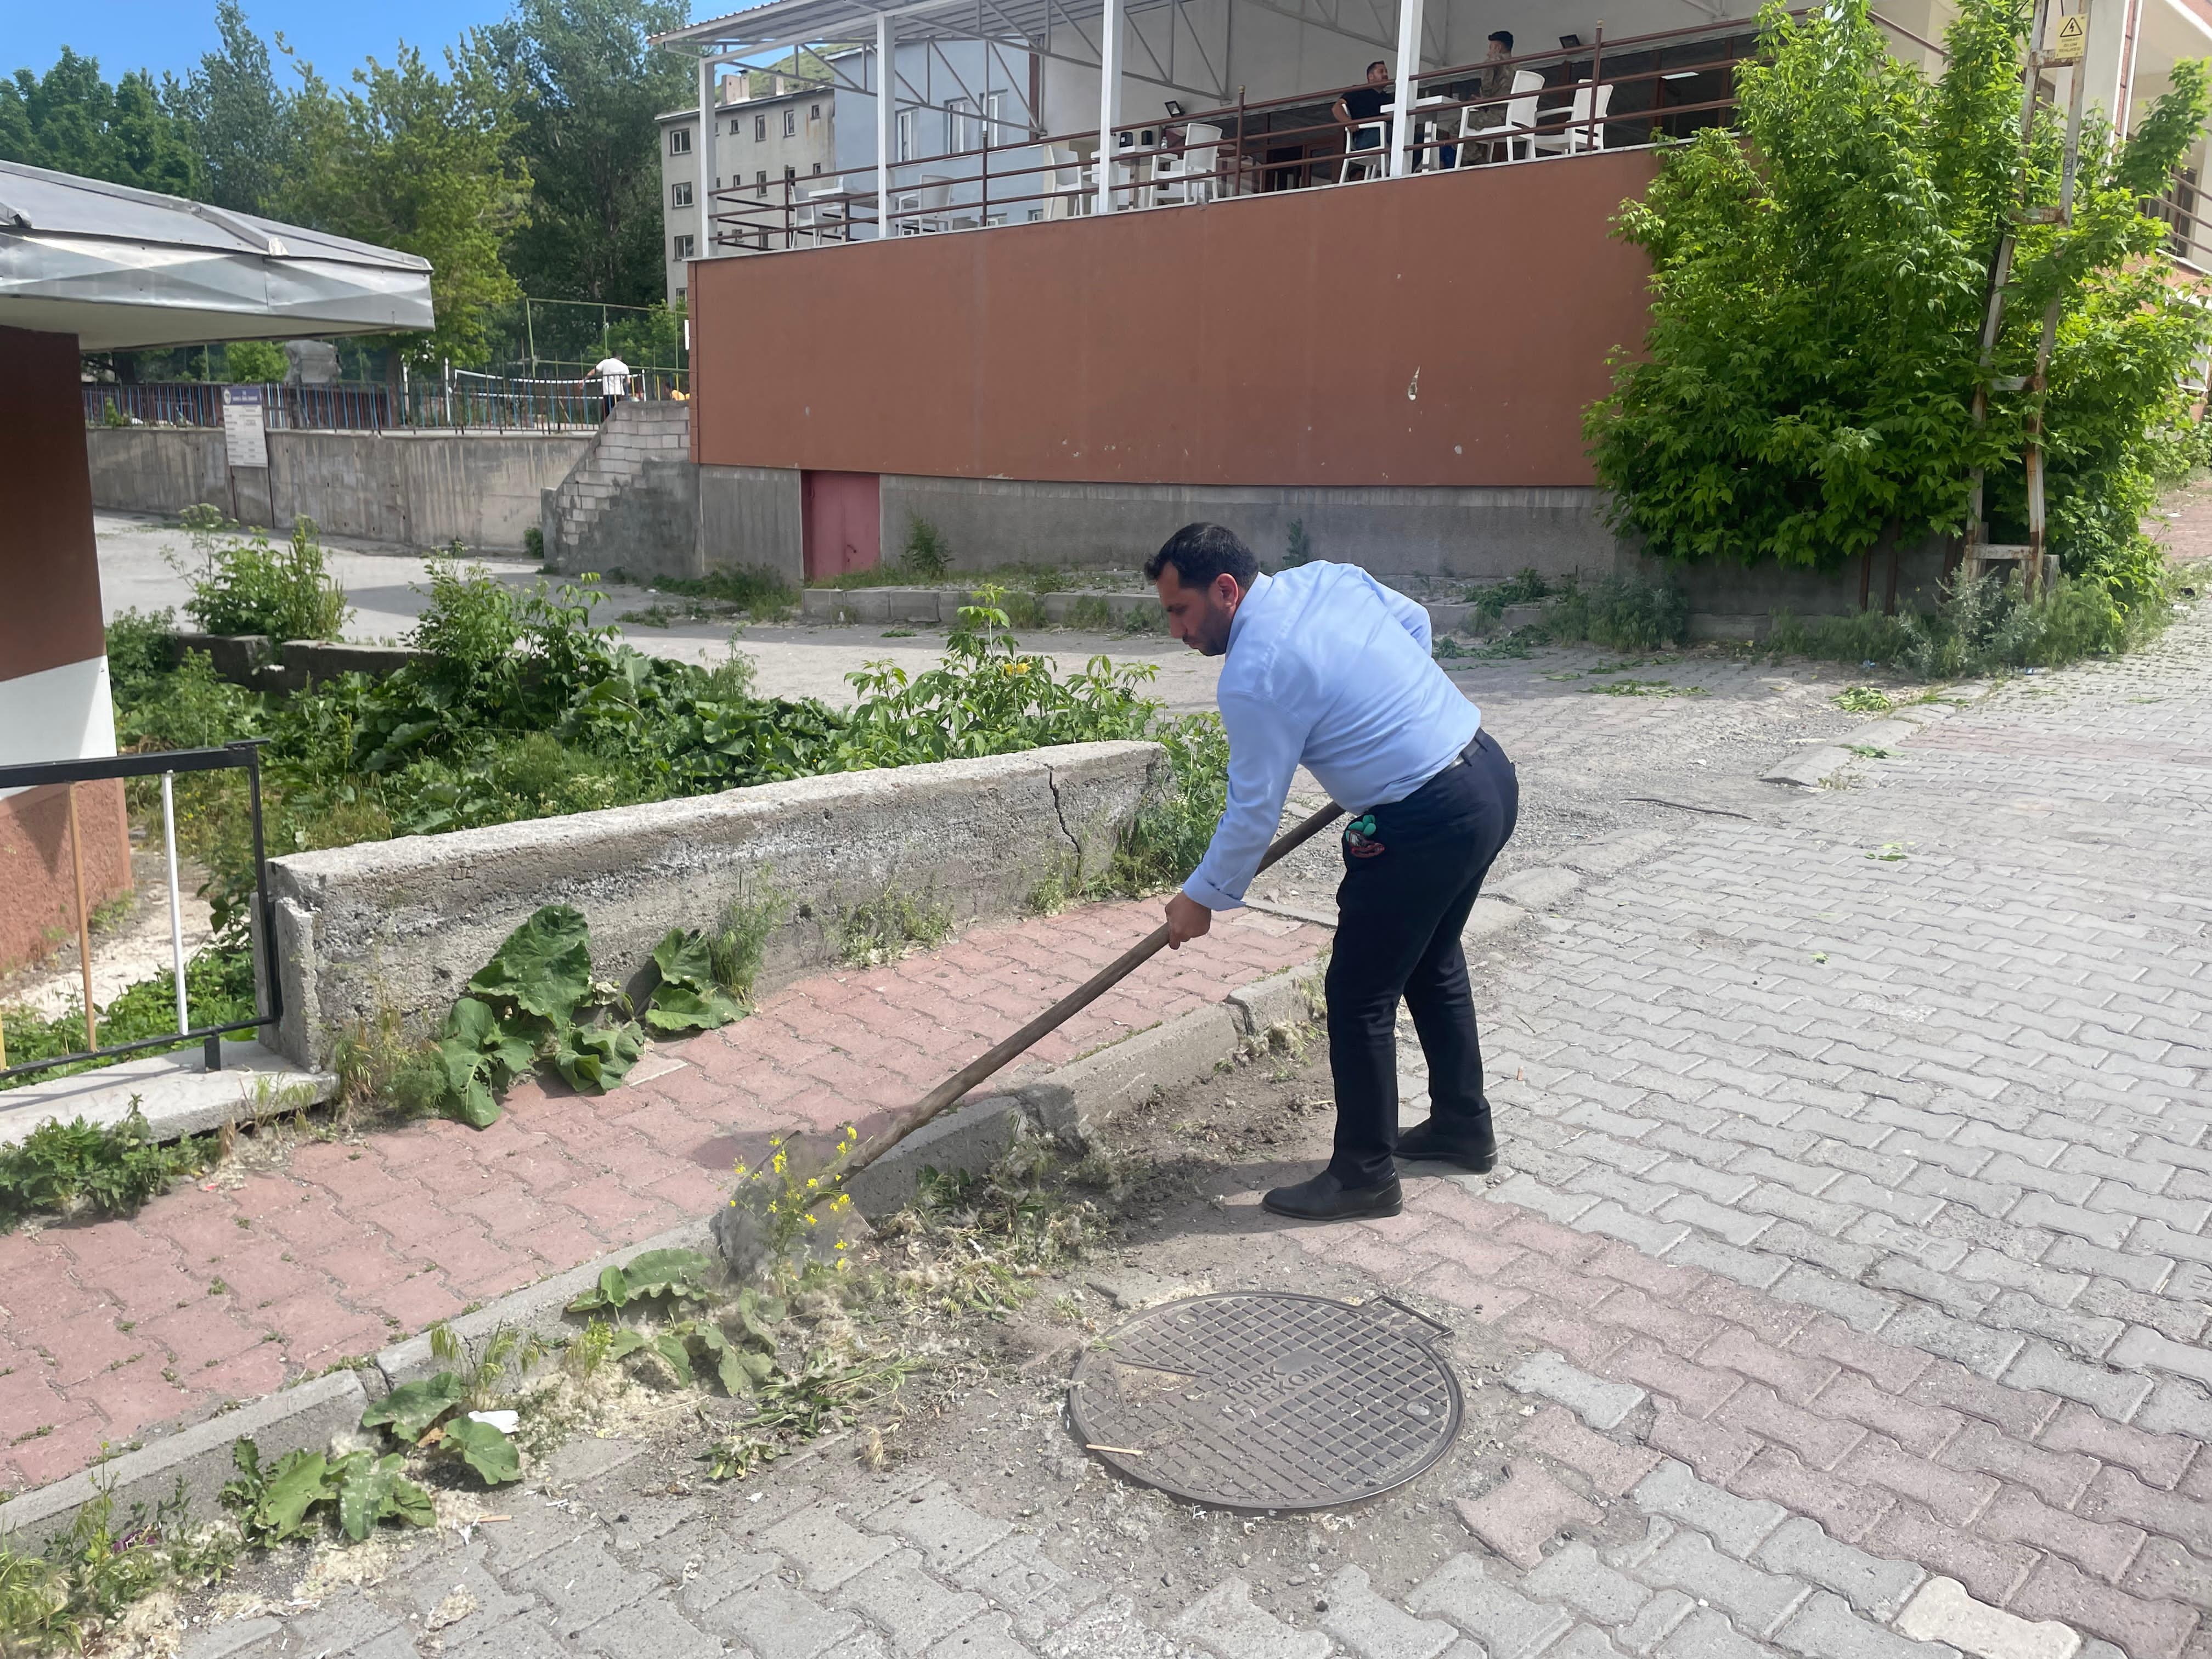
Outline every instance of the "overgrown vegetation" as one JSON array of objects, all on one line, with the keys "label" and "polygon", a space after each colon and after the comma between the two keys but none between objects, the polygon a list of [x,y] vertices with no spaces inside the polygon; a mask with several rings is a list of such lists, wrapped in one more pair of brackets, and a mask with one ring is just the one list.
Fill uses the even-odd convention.
[{"label": "overgrown vegetation", "polygon": [[84,1652],[106,1633],[130,1605],[156,1590],[198,1587],[218,1581],[229,1571],[235,1555],[235,1540],[226,1529],[191,1523],[181,1481],[174,1496],[149,1513],[137,1504],[118,1526],[111,1494],[102,1491],[78,1510],[69,1529],[51,1538],[42,1551],[19,1549],[12,1540],[0,1539],[0,1653],[36,1655]]},{"label": "overgrown vegetation", "polygon": [[183,607],[204,632],[228,635],[264,635],[276,641],[337,640],[351,611],[341,586],[330,574],[313,520],[296,518],[291,538],[283,547],[272,547],[264,532],[256,531],[249,538],[219,539],[231,527],[218,510],[201,504],[186,509],[181,519],[200,552],[200,568],[196,573],[188,569],[193,595]]},{"label": "overgrown vegetation", "polygon": [[81,1117],[68,1123],[47,1121],[15,1145],[0,1148],[0,1232],[12,1231],[25,1218],[38,1214],[68,1215],[82,1212],[99,1216],[129,1214],[179,1179],[196,1176],[213,1166],[220,1156],[215,1137],[198,1137],[167,1145],[157,1143],[134,1095],[129,1115],[114,1126],[94,1126]]},{"label": "overgrown vegetation", "polygon": [[899,561],[902,574],[923,582],[942,580],[951,569],[952,557],[950,544],[941,531],[933,522],[917,514],[910,514],[908,532]]},{"label": "overgrown vegetation", "polygon": [[2023,598],[2018,582],[1994,571],[1972,580],[1954,580],[1927,614],[1902,608],[1894,617],[1874,611],[1810,619],[1778,612],[1763,647],[1768,651],[1843,662],[1881,664],[1927,680],[1984,676],[2029,667],[2054,666],[2087,658],[2115,656],[2136,646],[2162,623],[2168,611],[2162,592],[2146,592],[2129,600],[2112,584],[2088,576],[2064,576],[2031,601]]},{"label": "overgrown vegetation", "polygon": [[[2004,327],[1986,366],[1978,343],[1992,258],[2019,210],[2057,202],[2063,112],[2042,103],[2023,169],[2019,138],[2020,71],[2029,9],[2023,0],[1966,0],[1947,37],[1948,65],[1939,80],[1894,58],[1866,0],[1844,0],[1797,16],[1772,3],[1762,13],[1760,53],[1736,70],[1738,121],[1670,148],[1647,198],[1623,207],[1620,234],[1650,252],[1656,270],[1650,330],[1640,347],[1619,353],[1613,394],[1588,411],[1585,429],[1620,526],[1662,556],[1831,569],[1888,535],[1909,542],[1963,527],[1972,473],[1986,469],[1993,541],[2024,541],[2023,444],[2036,392],[2028,382],[2045,303],[2062,307],[2044,415],[2047,430],[2051,541],[2081,597],[2054,596],[2046,634],[2108,639],[2161,605],[2161,556],[2138,528],[2160,481],[2203,454],[2184,381],[2212,333],[2203,294],[2160,252],[2167,228],[2139,205],[2164,193],[2212,108],[2203,64],[2187,61],[2133,137],[2114,143],[2094,121],[2085,131],[2071,222],[2021,225]],[[1985,653],[1978,623],[1950,628],[1962,660]],[[1936,661],[1948,654],[1933,631],[1902,648]],[[1977,386],[1990,395],[1986,428],[1970,418]],[[1951,603],[1987,613],[1990,602],[1963,591]]]},{"label": "overgrown vegetation", "polygon": [[951,908],[929,890],[917,896],[888,885],[879,894],[837,908],[834,931],[840,957],[847,964],[859,968],[893,962],[916,948],[932,949],[951,935],[955,919]]},{"label": "overgrown vegetation", "polygon": [[[224,943],[202,949],[187,959],[185,975],[188,1012],[194,1026],[225,1024],[253,1017],[254,982],[250,953],[241,930],[234,945]],[[173,969],[166,969],[128,988],[99,1010],[98,1028],[103,1043],[123,1043],[160,1036],[176,1030]],[[4,1029],[6,1051],[11,1066],[84,1050],[88,1032],[81,1006],[73,1005],[51,1018],[16,1006],[0,1008],[0,1029]],[[0,1080],[0,1092],[28,1082],[92,1069],[98,1063],[81,1061],[23,1078]],[[147,1048],[140,1055],[163,1051]]]}]

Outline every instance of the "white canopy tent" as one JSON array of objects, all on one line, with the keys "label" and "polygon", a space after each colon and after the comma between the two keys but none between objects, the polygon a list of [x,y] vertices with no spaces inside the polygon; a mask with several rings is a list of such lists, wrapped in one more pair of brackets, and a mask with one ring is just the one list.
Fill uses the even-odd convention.
[{"label": "white canopy tent", "polygon": [[77,336],[81,351],[100,351],[225,341],[425,330],[434,326],[428,262],[414,256],[176,198],[0,161],[0,325]]}]

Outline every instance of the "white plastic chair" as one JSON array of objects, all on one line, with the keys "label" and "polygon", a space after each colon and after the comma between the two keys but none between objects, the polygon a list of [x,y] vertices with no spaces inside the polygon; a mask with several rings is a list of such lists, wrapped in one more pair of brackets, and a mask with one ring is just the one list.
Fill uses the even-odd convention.
[{"label": "white plastic chair", "polygon": [[1543,85],[1542,75],[1535,70],[1516,70],[1510,95],[1504,104],[1503,125],[1476,125],[1477,119],[1497,112],[1498,105],[1471,106],[1462,110],[1456,167],[1474,166],[1476,150],[1481,150],[1484,161],[1491,159],[1492,145],[1504,143],[1506,161],[1515,161],[1514,146],[1530,142],[1537,118],[1537,96]]},{"label": "white plastic chair", "polygon": [[[1383,177],[1388,156],[1389,122],[1379,121],[1353,125],[1346,128],[1345,155],[1340,166],[1338,184],[1351,183],[1356,176],[1364,179]],[[1373,134],[1373,143],[1363,147],[1358,141],[1361,134]]]},{"label": "white plastic chair", "polygon": [[894,191],[893,198],[897,234],[905,235],[933,234],[944,230],[943,216],[950,195],[950,181],[940,179],[928,179],[914,186]]},{"label": "white plastic chair", "polygon": [[1085,164],[1072,147],[1047,146],[1048,159],[1053,169],[1047,187],[1051,192],[1044,215],[1048,219],[1062,219],[1085,215],[1090,212],[1096,192],[1096,168]]},{"label": "white plastic chair", "polygon": [[[839,186],[830,185],[810,191],[802,188],[795,192],[795,228],[799,240],[811,240],[817,245],[830,240],[850,240],[850,233],[844,196]],[[818,198],[838,198],[833,201]]]},{"label": "white plastic chair", "polygon": [[1217,159],[1224,133],[1221,128],[1212,124],[1193,122],[1185,128],[1185,147],[1180,155],[1164,149],[1152,158],[1152,198],[1153,205],[1183,204],[1215,199]]},{"label": "white plastic chair", "polygon": [[1549,155],[1570,155],[1604,149],[1604,127],[1613,88],[1610,82],[1596,88],[1594,101],[1592,87],[1587,82],[1577,86],[1570,109],[1547,111],[1541,118],[1548,124],[1565,113],[1570,123],[1563,131],[1533,133],[1528,140],[1536,152]]}]

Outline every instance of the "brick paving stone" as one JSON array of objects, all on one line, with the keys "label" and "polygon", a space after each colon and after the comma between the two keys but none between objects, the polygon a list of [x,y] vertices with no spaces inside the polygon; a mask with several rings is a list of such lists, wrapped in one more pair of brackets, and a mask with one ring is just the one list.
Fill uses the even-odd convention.
[{"label": "brick paving stone", "polygon": [[1780,1506],[1771,1502],[1744,1499],[1697,1478],[1686,1467],[1671,1461],[1662,1463],[1634,1490],[1633,1498],[1648,1511],[1667,1516],[1707,1534],[1726,1552],[1739,1559],[1747,1559],[1759,1544],[1786,1518]]},{"label": "brick paving stone", "polygon": [[1539,1393],[1571,1409],[1594,1427],[1601,1430],[1614,1428],[1646,1398],[1642,1389],[1618,1383],[1608,1383],[1572,1365],[1557,1352],[1540,1352],[1522,1362],[1506,1379],[1513,1388],[1525,1393]]},{"label": "brick paving stone", "polygon": [[981,1593],[1010,1620],[1014,1629],[1025,1637],[1039,1637],[1102,1599],[1108,1593],[1103,1583],[1068,1571],[1043,1553],[1034,1536],[1016,1534],[955,1568],[951,1575],[962,1587]]},{"label": "brick paving stone", "polygon": [[1892,1619],[1927,1575],[1916,1564],[1884,1559],[1835,1540],[1813,1522],[1801,1516],[1789,1519],[1762,1543],[1753,1559],[1758,1565],[1775,1573],[1788,1575],[1840,1595],[1863,1615],[1884,1623]]},{"label": "brick paving stone", "polygon": [[1283,1623],[1252,1602],[1249,1587],[1243,1580],[1232,1577],[1213,1589],[1184,1611],[1170,1626],[1171,1632],[1197,1644],[1218,1659],[1327,1659],[1334,1648],[1329,1638],[1319,1632],[1297,1630]]},{"label": "brick paving stone", "polygon": [[921,1570],[921,1557],[914,1552],[899,1552],[854,1576],[839,1595],[840,1604],[868,1616],[890,1634],[894,1648],[903,1653],[921,1653],[986,1609],[981,1595],[947,1589]]},{"label": "brick paving stone", "polygon": [[1768,1659],[1776,1650],[1736,1631],[1723,1613],[1707,1609],[1692,1612],[1656,1650],[1661,1659]]},{"label": "brick paving stone", "polygon": [[1638,1576],[1656,1587],[1677,1589],[1700,1603],[1720,1606],[1740,1629],[1761,1636],[1770,1635],[1797,1607],[1808,1593],[1806,1585],[1796,1578],[1759,1570],[1720,1552],[1701,1533],[1680,1531],[1638,1568]]},{"label": "brick paving stone", "polygon": [[2069,1562],[2047,1555],[2028,1575],[2021,1588],[2005,1603],[2006,1610],[2031,1621],[2056,1620],[2116,1644],[2134,1659],[2175,1659],[2201,1622],[2197,1610],[2173,1601],[2143,1600],[2097,1583]]},{"label": "brick paving stone", "polygon": [[718,1601],[698,1615],[698,1622],[711,1631],[743,1644],[758,1659],[815,1659],[862,1629],[860,1620],[850,1613],[830,1608],[771,1577]]},{"label": "brick paving stone", "polygon": [[1578,1471],[1601,1496],[1610,1498],[1624,1495],[1658,1462],[1658,1454],[1642,1448],[1626,1446],[1589,1431],[1562,1407],[1548,1406],[1540,1408],[1515,1437],[1516,1449],[1540,1451]]},{"label": "brick paving stone", "polygon": [[794,1563],[803,1573],[806,1589],[817,1592],[832,1590],[864,1569],[890,1556],[897,1547],[893,1540],[860,1531],[831,1504],[817,1504],[781,1520],[761,1534],[761,1542]]},{"label": "brick paving stone", "polygon": [[928,1659],[1034,1659],[1033,1651],[1017,1638],[1005,1614],[988,1614],[943,1638],[929,1650]]},{"label": "brick paving stone", "polygon": [[1324,1606],[1317,1619],[1322,1629],[1358,1659],[1437,1659],[1459,1639],[1456,1629],[1445,1622],[1415,1619],[1373,1591],[1368,1574],[1358,1566],[1346,1566],[1330,1577],[1321,1597]]},{"label": "brick paving stone", "polygon": [[871,1512],[864,1522],[872,1530],[893,1533],[922,1549],[933,1570],[942,1571],[958,1567],[977,1557],[1013,1532],[1009,1523],[985,1516],[959,1504],[943,1484],[936,1482]]},{"label": "brick paving stone", "polygon": [[1523,1568],[1534,1568],[1542,1559],[1544,1546],[1554,1540],[1570,1525],[1595,1528],[1604,1519],[1599,1509],[1564,1486],[1547,1472],[1525,1459],[1515,1458],[1508,1465],[1505,1480],[1478,1498],[1457,1498],[1453,1504],[1467,1528],[1500,1553]]},{"label": "brick paving stone", "polygon": [[1528,1659],[1566,1631],[1574,1621],[1557,1609],[1522,1595],[1490,1576],[1479,1557],[1462,1553],[1449,1559],[1427,1579],[1409,1592],[1405,1604],[1416,1616],[1439,1615],[1477,1638],[1489,1659]]}]

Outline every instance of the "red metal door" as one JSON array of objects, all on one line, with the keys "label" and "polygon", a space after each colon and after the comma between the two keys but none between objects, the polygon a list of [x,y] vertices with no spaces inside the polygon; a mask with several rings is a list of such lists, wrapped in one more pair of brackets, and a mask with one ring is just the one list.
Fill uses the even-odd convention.
[{"label": "red metal door", "polygon": [[880,474],[810,470],[802,472],[802,504],[805,575],[811,581],[876,568],[880,562]]}]

